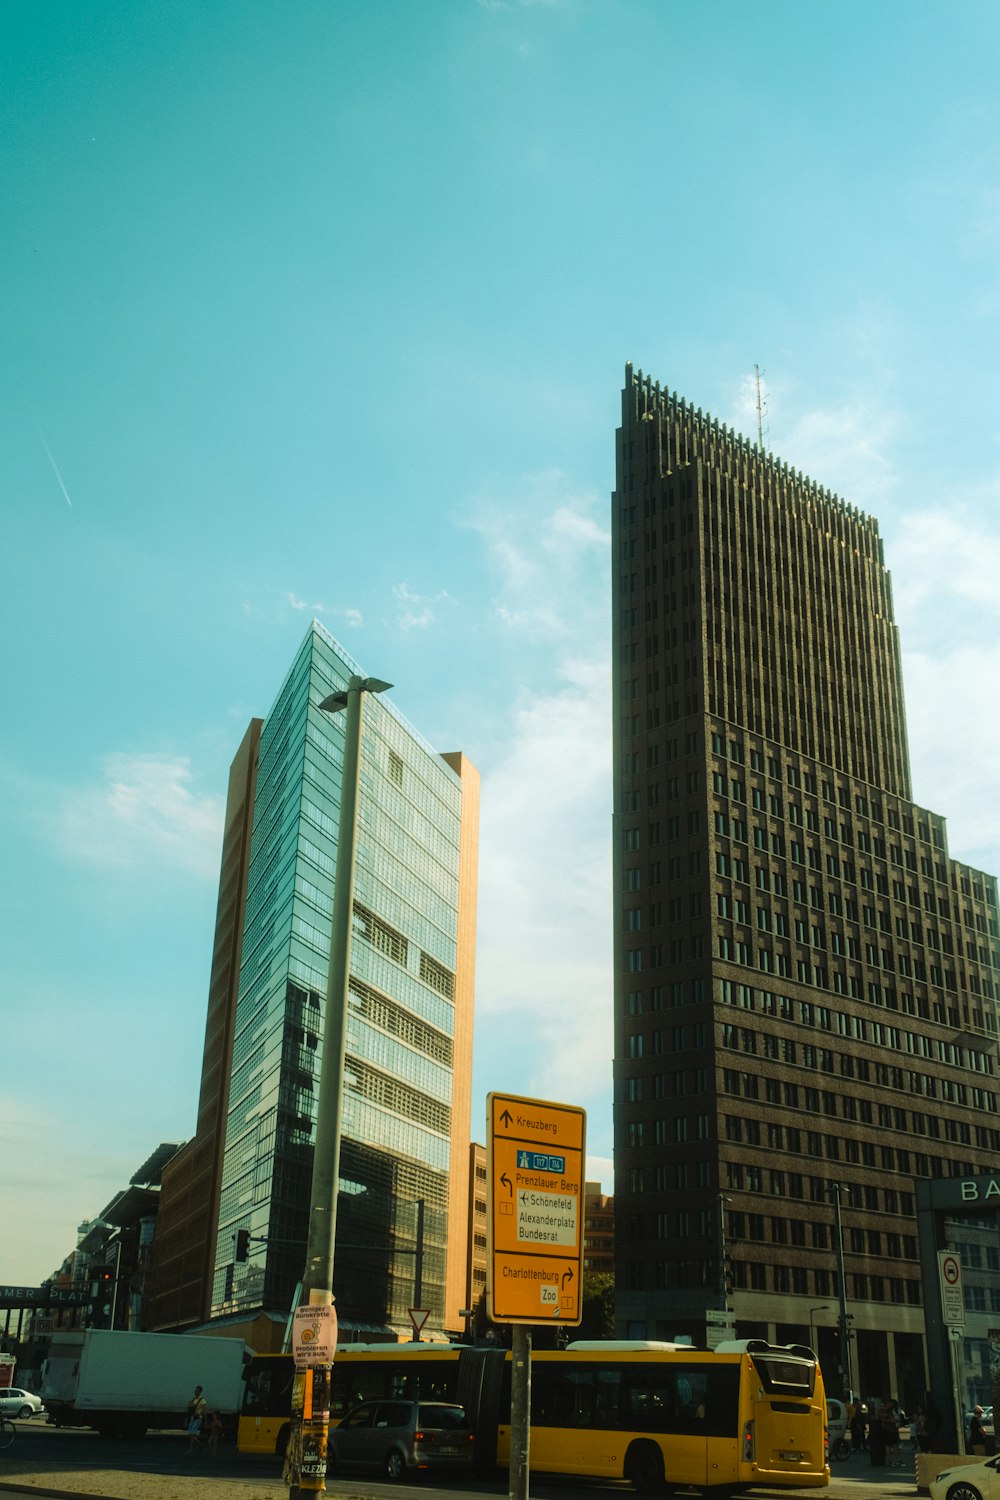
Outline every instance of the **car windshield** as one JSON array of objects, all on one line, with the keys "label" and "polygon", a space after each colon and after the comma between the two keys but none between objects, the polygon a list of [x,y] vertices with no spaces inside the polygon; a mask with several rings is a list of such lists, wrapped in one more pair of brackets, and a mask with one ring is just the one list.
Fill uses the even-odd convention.
[{"label": "car windshield", "polygon": [[463,1408],[459,1406],[431,1406],[421,1405],[419,1413],[420,1426],[429,1428],[450,1429],[464,1428],[468,1426],[467,1416]]}]

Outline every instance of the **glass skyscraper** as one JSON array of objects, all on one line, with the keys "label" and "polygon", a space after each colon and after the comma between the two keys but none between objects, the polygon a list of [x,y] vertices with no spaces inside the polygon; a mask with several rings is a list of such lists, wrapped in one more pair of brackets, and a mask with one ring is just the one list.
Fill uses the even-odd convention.
[{"label": "glass skyscraper", "polygon": [[[418,1231],[422,1225],[422,1306],[430,1310],[429,1329],[456,1328],[464,1291],[479,776],[462,755],[437,755],[383,696],[364,695],[364,703],[335,1287],[340,1324],[350,1332],[410,1331]],[[227,1106],[210,1314],[287,1314],[304,1262],[342,773],[344,716],[324,713],[317,704],[363,671],[325,630],[314,621],[260,734]],[[252,1235],[247,1262],[235,1262],[236,1233],[244,1228]]]}]

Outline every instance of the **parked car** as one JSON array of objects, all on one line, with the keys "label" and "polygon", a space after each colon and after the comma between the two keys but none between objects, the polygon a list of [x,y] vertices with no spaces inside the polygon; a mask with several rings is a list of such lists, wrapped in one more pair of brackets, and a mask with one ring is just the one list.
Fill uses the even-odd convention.
[{"label": "parked car", "polygon": [[365,1401],[351,1409],[329,1435],[329,1460],[332,1465],[361,1464],[380,1469],[392,1480],[401,1480],[408,1473],[433,1469],[454,1471],[471,1470],[474,1459],[474,1440],[464,1407],[453,1403],[392,1399]]},{"label": "parked car", "polygon": [[30,1418],[44,1410],[43,1402],[36,1394],[22,1389],[13,1387],[0,1390],[0,1414],[8,1418]]},{"label": "parked car", "polygon": [[1000,1456],[979,1462],[944,1470],[930,1481],[931,1500],[994,1500],[1000,1493]]}]

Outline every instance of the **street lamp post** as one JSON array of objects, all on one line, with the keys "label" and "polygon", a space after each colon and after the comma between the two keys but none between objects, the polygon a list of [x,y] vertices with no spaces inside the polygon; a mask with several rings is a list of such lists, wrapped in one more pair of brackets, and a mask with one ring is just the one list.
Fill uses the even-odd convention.
[{"label": "street lamp post", "polygon": [[840,1360],[843,1381],[842,1394],[844,1401],[849,1405],[853,1399],[850,1347],[850,1321],[846,1306],[846,1281],[841,1204],[841,1195],[850,1189],[844,1184],[836,1182],[831,1184],[831,1190],[834,1195],[836,1240],[838,1272],[839,1314],[838,1320]]},{"label": "street lamp post", "polygon": [[[363,693],[382,693],[393,685],[378,679],[352,675],[346,690],[329,695],[318,707],[331,714],[347,709],[322,1061],[320,1069],[306,1259],[300,1306],[330,1306],[333,1302],[333,1272],[340,1162],[342,1112],[357,824]],[[286,1476],[290,1499],[324,1490],[329,1419],[330,1366],[310,1371],[296,1373],[293,1395],[292,1430],[287,1453]]]},{"label": "street lamp post", "polygon": [[814,1328],[813,1316],[815,1312],[829,1310],[829,1304],[825,1304],[809,1308],[810,1347],[813,1348]]},{"label": "street lamp post", "polygon": [[719,1269],[719,1288],[722,1312],[729,1312],[731,1291],[727,1253],[725,1219],[726,1205],[732,1202],[732,1198],[720,1191],[717,1196],[718,1202]]}]

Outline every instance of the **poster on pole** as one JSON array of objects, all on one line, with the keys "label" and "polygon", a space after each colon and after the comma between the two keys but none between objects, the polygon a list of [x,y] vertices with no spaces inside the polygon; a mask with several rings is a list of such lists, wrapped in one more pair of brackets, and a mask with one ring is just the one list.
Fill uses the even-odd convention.
[{"label": "poster on pole", "polygon": [[308,1369],[333,1363],[337,1341],[338,1323],[335,1309],[332,1305],[301,1306],[293,1312],[292,1352],[295,1369]]}]

